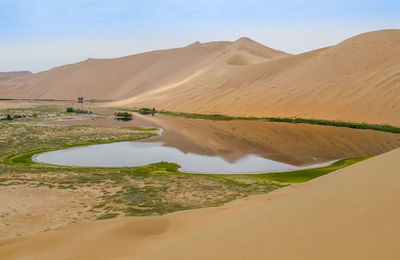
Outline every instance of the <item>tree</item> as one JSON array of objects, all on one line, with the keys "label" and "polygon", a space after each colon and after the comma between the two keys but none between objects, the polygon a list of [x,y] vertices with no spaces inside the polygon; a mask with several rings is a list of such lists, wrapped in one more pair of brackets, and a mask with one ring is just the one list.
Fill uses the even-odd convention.
[{"label": "tree", "polygon": [[126,121],[132,120],[132,114],[125,112],[118,112],[114,114],[116,115],[115,116],[117,120],[121,120]]},{"label": "tree", "polygon": [[152,114],[154,116],[155,113],[156,115],[156,111],[154,107],[153,109],[147,108],[140,108],[138,111],[139,113],[144,115],[148,115]]}]

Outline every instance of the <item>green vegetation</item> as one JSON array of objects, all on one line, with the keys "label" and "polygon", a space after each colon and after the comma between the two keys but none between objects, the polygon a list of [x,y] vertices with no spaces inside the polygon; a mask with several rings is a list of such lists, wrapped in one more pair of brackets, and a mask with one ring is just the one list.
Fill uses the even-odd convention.
[{"label": "green vegetation", "polygon": [[119,120],[127,121],[132,120],[132,114],[131,114],[127,112],[117,112],[115,113],[115,117],[118,121]]},{"label": "green vegetation", "polygon": [[110,102],[114,100],[108,100],[94,99],[89,99],[84,102],[95,103],[97,103]]},{"label": "green vegetation", "polygon": [[2,119],[4,120],[13,120],[13,119],[9,113],[5,118]]},{"label": "green vegetation", "polygon": [[116,217],[120,214],[116,213],[107,213],[97,218],[97,220],[100,220],[114,218]]},{"label": "green vegetation", "polygon": [[14,98],[0,98],[0,101],[37,101],[50,102],[54,102],[52,101],[56,102],[58,101],[60,102],[71,101],[73,100],[59,99],[43,99],[35,98],[37,99],[32,99],[20,98],[22,99]]},{"label": "green vegetation", "polygon": [[335,121],[316,119],[291,118],[269,117],[260,118],[256,117],[236,117],[228,116],[217,114],[205,115],[207,114],[194,114],[174,112],[166,111],[158,112],[164,115],[182,117],[194,119],[222,120],[224,121],[237,120],[265,121],[268,122],[279,122],[301,124],[307,124],[320,125],[340,127],[344,127],[358,129],[367,129],[395,133],[400,133],[400,127],[394,127],[396,126],[377,124],[359,123],[351,122]]},{"label": "green vegetation", "polygon": [[157,128],[125,127],[106,127],[82,125],[68,126],[49,126],[37,125],[38,121],[49,120],[45,117],[37,118],[29,115],[46,115],[50,113],[65,114],[65,107],[55,106],[43,106],[41,107],[0,111],[0,116],[17,113],[28,116],[12,121],[0,121],[0,187],[10,186],[47,187],[53,189],[81,190],[95,195],[95,202],[87,205],[86,210],[91,213],[93,219],[106,219],[122,215],[135,216],[164,214],[180,210],[217,206],[232,200],[252,195],[266,193],[285,185],[306,181],[360,161],[368,157],[354,158],[341,160],[329,166],[319,168],[280,173],[245,175],[220,175],[192,174],[179,172],[179,165],[171,163],[164,162],[138,167],[113,168],[87,167],[72,167],[33,163],[31,159],[34,154],[42,152],[76,146],[147,138],[156,135]]},{"label": "green vegetation", "polygon": [[[26,117],[16,121],[0,121],[0,176],[0,186],[46,187],[53,189],[66,189],[84,191],[95,195],[95,203],[85,206],[86,213],[91,213],[94,219],[101,219],[114,217],[118,215],[159,215],[180,210],[214,206],[220,205],[229,201],[255,194],[261,194],[277,189],[276,185],[266,183],[245,185],[224,179],[205,175],[197,175],[178,172],[179,165],[164,162],[140,167],[112,168],[86,167],[72,167],[33,163],[31,159],[32,155],[41,152],[81,145],[140,139],[156,135],[157,128],[125,127],[104,127],[83,125],[67,126],[56,126],[36,125],[47,117],[33,118]],[[20,109],[12,111],[22,114],[65,113],[65,108],[48,106],[26,109]]]},{"label": "green vegetation", "polygon": [[369,158],[372,156],[365,156],[363,157],[359,157],[343,159],[335,162],[327,166],[323,167],[309,169],[305,169],[293,171],[260,174],[246,175],[241,174],[239,175],[218,175],[218,177],[228,179],[236,182],[243,183],[252,183],[267,182],[272,183],[279,186],[285,186],[297,183],[305,182],[310,180],[327,174],[340,169],[351,165]]},{"label": "green vegetation", "polygon": [[[0,119],[1,120],[7,120],[11,121],[11,120],[24,118],[26,117],[25,115],[21,115],[17,114],[15,115],[7,114],[6,116]],[[35,117],[37,116],[32,116]]]},{"label": "green vegetation", "polygon": [[85,114],[93,114],[93,112],[91,111],[80,109],[75,109],[72,107],[67,107],[66,112],[69,113]]},{"label": "green vegetation", "polygon": [[138,113],[145,115],[150,115],[150,113],[153,117],[157,112],[155,108],[149,109],[151,108],[140,108],[138,111]]}]

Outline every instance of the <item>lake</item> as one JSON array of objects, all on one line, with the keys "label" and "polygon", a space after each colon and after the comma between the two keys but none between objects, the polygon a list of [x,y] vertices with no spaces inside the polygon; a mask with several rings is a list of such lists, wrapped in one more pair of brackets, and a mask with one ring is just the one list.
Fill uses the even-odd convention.
[{"label": "lake", "polygon": [[306,167],[301,167],[280,162],[264,158],[254,154],[249,154],[231,162],[219,156],[204,155],[192,153],[185,153],[173,147],[167,147],[161,142],[116,142],[116,143],[93,145],[77,147],[42,153],[34,156],[33,160],[37,162],[60,165],[73,166],[112,167],[125,167],[140,166],[159,162],[163,161],[176,163],[181,166],[180,171],[196,173],[251,173],[274,172],[293,170],[297,169],[322,166],[318,164]]},{"label": "lake", "polygon": [[156,127],[163,130],[160,136],[135,142],[126,142],[74,148],[46,153],[36,156],[36,160],[43,162],[55,164],[83,166],[136,166],[163,161],[174,162],[182,166],[181,171],[193,172],[222,173],[226,172],[237,173],[243,172],[248,173],[280,171],[290,170],[333,161],[345,158],[380,154],[391,150],[400,147],[400,135],[386,132],[304,124],[298,124],[252,121],[223,121],[199,120],[166,116],[159,115],[154,117],[148,117],[135,114],[133,120],[125,122],[108,118],[92,120],[74,120],[49,122],[45,124],[59,125],[85,124],[110,127]]}]

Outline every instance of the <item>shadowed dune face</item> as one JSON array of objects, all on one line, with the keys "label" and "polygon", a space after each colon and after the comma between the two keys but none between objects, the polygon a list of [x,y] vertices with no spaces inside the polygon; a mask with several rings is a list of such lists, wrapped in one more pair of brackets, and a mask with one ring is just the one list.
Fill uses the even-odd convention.
[{"label": "shadowed dune face", "polygon": [[221,66],[229,66],[226,60],[235,60],[235,56],[240,56],[240,60],[246,64],[259,63],[288,56],[288,54],[268,48],[247,38],[242,38],[235,42],[212,42],[202,44],[198,42],[183,48],[156,51],[119,58],[113,59],[90,59],[74,64],[59,67],[33,75],[23,80],[12,79],[0,81],[0,95],[5,97],[22,98],[41,98],[74,99],[78,96],[96,99],[123,99],[183,81],[202,71],[215,69]]},{"label": "shadowed dune face", "polygon": [[145,93],[125,100],[115,102],[114,105],[135,106],[155,105],[160,108],[168,110],[198,113],[217,113],[233,115],[272,116],[318,118],[349,121],[400,124],[400,99],[400,68],[399,64],[400,50],[400,30],[389,30],[369,33],[352,38],[335,46],[311,52],[253,65],[225,67],[184,83],[177,88],[162,92],[155,95]]},{"label": "shadowed dune face", "polygon": [[74,99],[80,95],[86,98],[116,100],[109,105],[131,107],[154,106],[160,109],[183,112],[210,113],[219,113],[228,115],[302,117],[400,125],[400,30],[382,30],[358,35],[334,46],[298,55],[291,55],[266,47],[247,38],[242,38],[234,42],[225,42],[195,43],[183,48],[157,51],[113,59],[90,59],[79,63],[63,66],[36,74],[0,79],[0,96],[7,98],[39,98]]},{"label": "shadowed dune face", "polygon": [[247,154],[255,154],[273,160],[296,165],[304,165],[351,157],[380,154],[391,150],[400,147],[400,136],[396,134],[369,130],[360,130],[345,128],[312,125],[247,121],[223,121],[199,120],[165,116],[148,117],[135,114],[132,121],[124,122],[108,119],[77,121],[61,121],[51,123],[58,125],[81,124],[92,124],[106,126],[141,126],[158,127],[163,129],[163,135],[145,141],[164,142],[166,146],[175,147],[186,153],[194,153],[208,155],[217,155],[232,163]]}]

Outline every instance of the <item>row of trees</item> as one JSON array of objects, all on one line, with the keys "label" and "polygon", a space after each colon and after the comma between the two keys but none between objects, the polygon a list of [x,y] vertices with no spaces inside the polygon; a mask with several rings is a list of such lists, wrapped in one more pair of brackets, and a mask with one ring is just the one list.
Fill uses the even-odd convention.
[{"label": "row of trees", "polygon": [[81,109],[75,109],[72,107],[67,107],[66,112],[69,113],[87,114],[91,114],[94,112],[90,111]]},{"label": "row of trees", "polygon": [[141,108],[137,111],[141,114],[146,115],[150,115],[150,113],[153,117],[157,112],[156,109],[153,107],[152,109],[148,108]]}]

